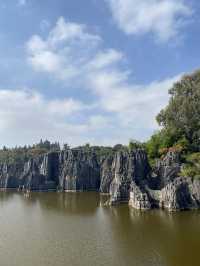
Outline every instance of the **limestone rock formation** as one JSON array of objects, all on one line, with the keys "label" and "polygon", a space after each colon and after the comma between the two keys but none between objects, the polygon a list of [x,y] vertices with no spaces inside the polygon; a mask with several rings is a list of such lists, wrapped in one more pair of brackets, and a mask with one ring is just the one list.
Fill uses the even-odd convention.
[{"label": "limestone rock formation", "polygon": [[196,209],[200,208],[200,181],[196,179],[197,180],[194,180],[192,178],[188,178],[180,177],[175,179],[167,185],[161,190],[160,202],[160,206],[161,208],[165,208],[171,211],[175,210],[179,210]]},{"label": "limestone rock formation", "polygon": [[153,174],[147,180],[146,184],[140,185],[136,185],[134,182],[131,187],[129,205],[137,209],[141,209],[160,208],[166,209],[170,211],[178,210],[195,209],[200,208],[200,180],[196,179],[179,177],[178,174],[181,168],[181,162],[180,164],[179,154],[171,152],[169,152],[164,158],[157,163],[157,169],[153,169],[157,175]]},{"label": "limestone rock formation", "polygon": [[80,191],[95,190],[99,190],[100,182],[100,167],[98,163],[96,155],[93,153],[89,153],[85,152],[80,149],[74,149],[61,152],[59,156],[59,182],[60,188],[66,191]]},{"label": "limestone rock formation", "polygon": [[142,184],[147,178],[150,172],[150,168],[148,162],[147,156],[144,150],[136,150],[129,153],[130,152],[118,152],[115,156],[112,167],[113,169],[113,180],[110,187],[110,192],[111,198],[110,203],[113,204],[123,201],[128,202],[129,198],[131,182],[134,181],[138,184]]},{"label": "limestone rock formation", "polygon": [[131,207],[142,210],[147,210],[153,208],[163,208],[171,211],[175,210],[192,209],[200,208],[200,180],[196,179],[179,177],[179,173],[181,168],[181,162],[177,153],[169,152],[162,160],[158,161],[155,168],[151,169],[149,165],[146,152],[141,149],[137,149],[131,152],[125,151],[116,152],[115,154],[101,160],[97,160],[97,155],[93,152],[80,149],[70,149],[59,152],[51,152],[46,154],[29,160],[23,163],[4,164],[0,165],[0,189],[17,189],[27,191],[47,191],[51,190],[68,191],[88,191],[92,190],[110,194],[109,205],[125,202],[128,203]]},{"label": "limestone rock formation", "polygon": [[59,167],[58,162],[58,153],[56,152],[52,152],[42,156],[41,156],[35,159],[31,159],[27,162],[24,164],[24,168],[22,173],[20,177],[20,184],[19,188],[24,190],[53,190],[57,189],[58,183],[58,171]]},{"label": "limestone rock formation", "polygon": [[151,202],[148,194],[146,190],[143,188],[139,186],[133,181],[131,184],[130,194],[129,205],[134,208],[140,210],[147,210],[152,208]]},{"label": "limestone rock formation", "polygon": [[179,153],[170,151],[166,155],[162,160],[158,160],[156,166],[154,170],[158,177],[160,177],[160,188],[164,187],[166,185],[171,181],[172,181],[177,177],[181,167]]},{"label": "limestone rock formation", "polygon": [[112,168],[113,158],[114,157],[110,156],[104,160],[101,165],[101,171],[100,169],[101,174],[101,178],[100,191],[102,193],[109,193],[110,190],[110,186],[113,179],[113,170]]},{"label": "limestone rock formation", "polygon": [[18,187],[20,183],[20,176],[23,170],[23,165],[15,163],[16,164],[8,164],[4,163],[6,164],[0,165],[0,188],[3,189],[8,189],[6,188],[13,189],[18,188]]},{"label": "limestone rock formation", "polygon": [[31,159],[23,164],[14,164],[8,165],[6,164],[0,165],[0,188],[5,189],[10,189],[12,188],[24,190],[36,190],[40,191],[45,190],[54,190],[58,189],[65,190],[83,190],[81,191],[90,190],[99,190],[100,182],[100,167],[97,161],[95,154],[86,153],[81,150],[74,150],[76,149],[59,152],[51,152],[42,156],[36,157],[38,158]]}]

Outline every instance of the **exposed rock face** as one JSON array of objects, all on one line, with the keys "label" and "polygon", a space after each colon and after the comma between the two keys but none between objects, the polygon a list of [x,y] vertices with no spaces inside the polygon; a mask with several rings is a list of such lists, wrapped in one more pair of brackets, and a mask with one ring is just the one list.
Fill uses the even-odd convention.
[{"label": "exposed rock face", "polygon": [[126,152],[118,152],[115,156],[112,167],[113,176],[113,180],[110,187],[111,203],[112,204],[114,204],[121,201],[127,201],[128,203],[129,198],[131,182],[134,181],[138,184],[142,184],[147,178],[149,173],[150,173],[150,168],[148,162],[146,153],[142,150],[136,150],[130,153]]},{"label": "exposed rock face", "polygon": [[132,183],[130,195],[129,205],[137,209],[163,208],[170,211],[177,210],[182,210],[189,209],[200,208],[200,180],[194,180],[191,178],[182,178],[177,176],[180,171],[181,166],[179,156],[177,153],[169,152],[163,160],[157,162],[157,169],[153,169],[157,175],[153,174],[147,180],[146,184],[142,183],[144,185]]},{"label": "exposed rock face", "polygon": [[4,165],[0,165],[0,188],[2,189],[6,189],[8,188],[13,189],[18,187],[20,183],[20,176],[23,170],[23,165],[17,164],[12,164],[10,165],[6,164],[2,164]]},{"label": "exposed rock face", "polygon": [[191,178],[186,178],[180,177],[175,179],[167,185],[161,190],[160,202],[160,206],[161,208],[165,208],[171,211],[176,210],[195,209],[200,208],[200,181],[198,180],[194,180]]},{"label": "exposed rock face", "polygon": [[31,159],[23,164],[20,165],[16,164],[9,165],[5,164],[0,166],[0,188],[5,189],[9,189],[13,188],[25,190],[54,190],[58,189],[67,190],[99,190],[100,182],[100,167],[97,161],[95,154],[91,154],[85,153],[80,150],[69,150],[61,152],[52,152],[34,159]]},{"label": "exposed rock face", "polygon": [[178,153],[174,152],[168,152],[166,156],[161,160],[157,161],[157,163],[155,171],[157,175],[160,179],[160,188],[164,187],[166,185],[170,182],[174,180],[177,176],[180,171],[181,166],[180,161],[180,157]]},{"label": "exposed rock face", "polygon": [[59,190],[68,191],[86,191],[93,190],[111,194],[109,204],[114,204],[122,202],[128,202],[131,207],[142,210],[147,210],[153,208],[164,208],[171,211],[176,210],[200,208],[200,179],[184,178],[178,176],[181,166],[178,153],[169,152],[164,159],[157,162],[157,166],[152,170],[149,165],[145,150],[139,149],[131,152],[125,151],[118,152],[111,156],[98,161],[95,152],[87,152],[81,149],[71,149],[60,152],[52,152],[23,163],[4,164],[0,165],[0,189],[18,189],[28,191],[36,190],[37,191]]},{"label": "exposed rock face", "polygon": [[145,189],[139,186],[133,181],[131,184],[130,196],[129,205],[134,208],[136,209],[143,210],[147,210],[152,208],[151,202],[148,194]]},{"label": "exposed rock face", "polygon": [[113,172],[112,168],[113,158],[114,157],[110,156],[109,157],[105,159],[102,163],[101,168],[101,177],[100,192],[103,193],[109,193],[110,189],[110,186],[113,179]]},{"label": "exposed rock face", "polygon": [[95,190],[99,190],[100,182],[100,167],[97,160],[95,153],[86,153],[80,150],[73,149],[75,150],[71,150],[65,151],[60,153],[59,158],[59,163],[60,167],[59,172],[59,180],[60,188],[66,191],[80,191]]},{"label": "exposed rock face", "polygon": [[52,190],[57,188],[59,182],[58,178],[59,164],[58,165],[59,161],[58,153],[54,152],[52,152],[38,158],[29,160],[29,161],[25,163],[23,172],[22,173],[20,179],[20,184],[19,188],[21,189],[30,190]]}]

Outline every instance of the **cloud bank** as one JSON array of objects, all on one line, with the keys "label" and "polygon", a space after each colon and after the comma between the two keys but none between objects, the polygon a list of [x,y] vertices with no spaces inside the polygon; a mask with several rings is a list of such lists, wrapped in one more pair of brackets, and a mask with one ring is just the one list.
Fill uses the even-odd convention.
[{"label": "cloud bank", "polygon": [[[142,140],[147,138],[157,127],[154,116],[168,103],[168,90],[180,76],[170,77],[163,80],[154,81],[147,85],[135,84],[130,77],[132,73],[126,65],[126,55],[112,48],[105,49],[103,39],[85,25],[65,21],[61,16],[54,27],[49,30],[46,38],[39,35],[34,35],[27,41],[26,46],[27,61],[34,71],[47,74],[54,80],[58,80],[63,83],[66,89],[71,88],[79,91],[73,97],[50,99],[35,90],[24,90],[20,89],[10,90],[0,90],[0,133],[4,143],[8,145],[32,143],[38,141],[41,137],[62,142],[68,142],[74,146],[88,142],[92,144],[113,145],[117,143],[127,143],[131,137]],[[92,99],[89,103],[82,100],[88,97]]]},{"label": "cloud bank", "polygon": [[130,35],[142,35],[148,33],[153,34],[157,40],[164,42],[168,41],[173,38],[177,36],[191,14],[192,16],[192,10],[187,1],[181,0],[120,0],[105,0],[109,6],[114,20],[117,25],[125,34]]}]

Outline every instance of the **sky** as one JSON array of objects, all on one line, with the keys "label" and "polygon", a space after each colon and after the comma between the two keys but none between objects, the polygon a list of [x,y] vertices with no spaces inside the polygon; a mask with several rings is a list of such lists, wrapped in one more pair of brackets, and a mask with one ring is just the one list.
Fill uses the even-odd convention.
[{"label": "sky", "polygon": [[88,143],[95,145],[113,145],[119,143],[127,144],[131,138],[143,141],[147,140],[158,128],[155,118],[159,111],[167,105],[169,99],[168,90],[186,73],[191,73],[199,68],[200,19],[200,1],[194,0],[86,0],[0,0],[0,146],[13,146],[37,143],[41,139],[47,139],[76,146]]}]

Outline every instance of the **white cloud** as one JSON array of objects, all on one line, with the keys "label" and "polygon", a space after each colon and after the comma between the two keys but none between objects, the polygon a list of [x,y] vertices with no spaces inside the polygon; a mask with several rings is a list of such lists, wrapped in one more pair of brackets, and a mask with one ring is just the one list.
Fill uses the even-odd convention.
[{"label": "white cloud", "polygon": [[86,41],[95,42],[100,40],[100,37],[97,35],[88,33],[87,31],[87,27],[84,25],[71,22],[66,22],[64,18],[62,17],[60,17],[57,22],[56,25],[49,34],[49,35],[47,42],[51,45],[49,46],[53,46],[63,42],[70,41],[78,40],[79,41]]},{"label": "white cloud", "polygon": [[[168,98],[168,90],[179,77],[177,76],[158,81],[154,81],[147,85],[142,85],[132,82],[130,78],[131,71],[123,66],[126,61],[126,57],[122,52],[111,49],[106,49],[102,48],[102,39],[97,35],[89,32],[88,27],[70,22],[65,22],[64,18],[60,18],[55,27],[51,29],[46,39],[38,35],[34,35],[27,43],[27,51],[28,61],[36,71],[50,73],[52,78],[60,79],[65,83],[66,87],[75,88],[81,88],[80,95],[88,94],[94,99],[89,108],[82,110],[81,115],[83,122],[81,123],[78,116],[74,116],[76,127],[73,126],[70,142],[79,144],[86,142],[97,144],[114,144],[114,142],[121,142],[126,143],[130,138],[143,139],[147,138],[157,127],[155,120],[155,115],[167,104]],[[62,114],[63,104],[59,108],[59,103],[48,103],[47,110],[51,110],[49,106],[56,105],[53,109],[59,111],[54,115]],[[80,130],[72,132],[81,125],[81,130],[85,129],[78,138],[75,137]],[[64,131],[65,133],[65,125],[63,122]]]},{"label": "white cloud", "polygon": [[35,67],[35,69],[39,68],[38,69],[45,72],[58,72],[62,70],[61,59],[62,58],[58,55],[52,52],[47,50],[48,51],[43,51],[42,53],[38,53],[35,57],[35,55],[30,58],[30,60],[31,64]]},{"label": "white cloud", "polygon": [[118,118],[118,122],[121,127],[133,127],[131,128],[137,127],[143,129],[154,130],[158,127],[155,120],[155,117],[162,108],[167,105],[168,99],[169,101],[168,91],[172,84],[177,81],[180,77],[180,75],[160,81],[156,81],[149,84],[145,86],[145,85],[130,84],[123,76],[120,78],[120,72],[114,72],[112,73],[99,73],[94,80],[91,76],[91,87],[95,88],[95,92],[99,99],[100,104],[103,109],[116,114]]},{"label": "white cloud", "polygon": [[39,36],[35,35],[33,36],[32,37],[29,41],[28,40],[27,47],[28,49],[31,54],[36,54],[36,53],[44,50],[47,49],[47,45],[46,44]]},{"label": "white cloud", "polygon": [[[101,39],[98,35],[89,33],[86,26],[81,24],[78,24],[70,22],[66,22],[63,17],[58,19],[55,27],[50,31],[48,36],[46,40],[42,39],[39,35],[34,35],[27,43],[28,59],[29,63],[33,66],[36,71],[40,71],[49,72],[54,74],[58,77],[65,80],[74,78],[82,72],[83,72],[85,67],[91,59],[95,54],[96,48],[101,42]],[[111,51],[115,61],[117,55],[116,55]]]},{"label": "white cloud", "polygon": [[109,49],[109,50],[102,52],[103,51],[98,52],[94,58],[88,63],[89,68],[92,69],[105,69],[106,67],[110,67],[111,65],[116,64],[116,63],[121,61],[123,58],[124,57],[123,54],[113,49]]},{"label": "white cloud", "polygon": [[54,140],[58,139],[62,142],[69,140],[74,144],[80,141],[80,136],[86,129],[85,125],[77,124],[72,121],[71,116],[76,116],[78,113],[83,111],[85,107],[82,103],[69,98],[68,99],[59,100],[61,99],[49,100],[39,93],[34,91],[18,90],[0,90],[0,135],[5,145],[20,145],[37,142],[40,138]]},{"label": "white cloud", "polygon": [[89,122],[88,124],[91,129],[100,129],[100,131],[103,127],[105,129],[109,126],[109,122],[110,122],[108,118],[102,115],[93,115],[89,118]]},{"label": "white cloud", "polygon": [[184,0],[120,0],[104,0],[109,4],[114,20],[120,29],[129,35],[139,35],[147,33],[151,33],[155,35],[158,40],[163,41],[167,41],[172,38],[178,35],[181,28],[184,24],[188,16],[192,15],[192,11],[188,3]]}]

